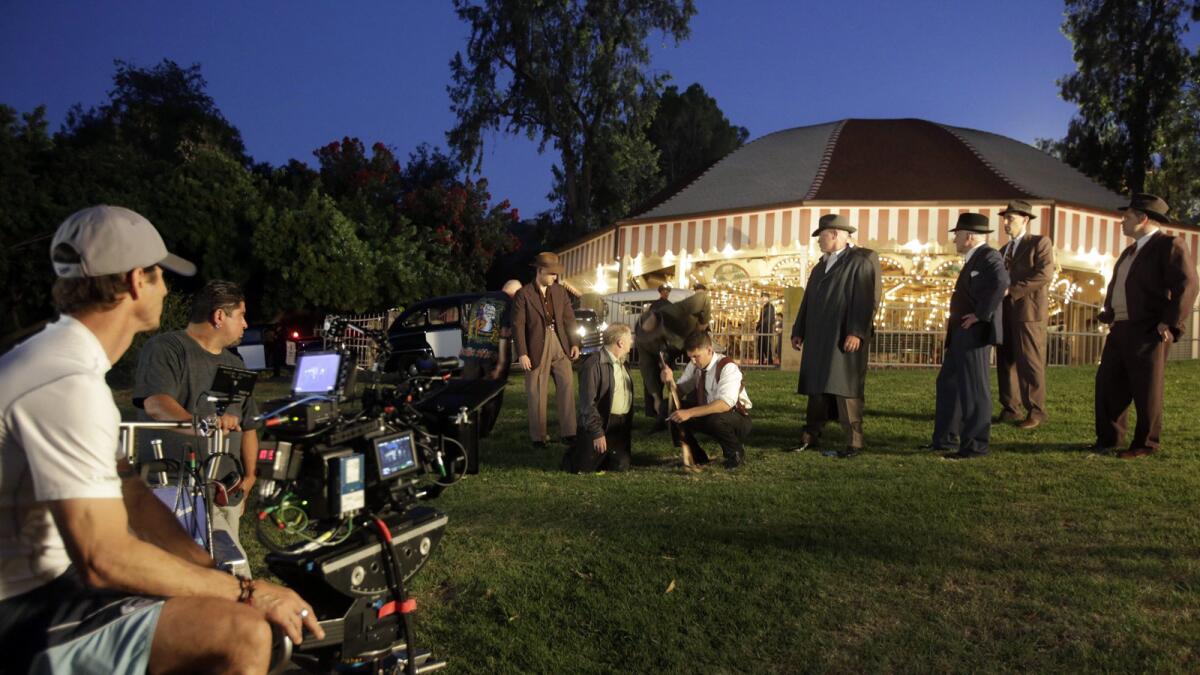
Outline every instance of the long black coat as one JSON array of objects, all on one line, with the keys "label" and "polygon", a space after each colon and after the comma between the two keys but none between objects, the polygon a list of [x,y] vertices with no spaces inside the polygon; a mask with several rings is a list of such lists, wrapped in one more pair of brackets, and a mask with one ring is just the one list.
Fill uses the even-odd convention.
[{"label": "long black coat", "polygon": [[[873,250],[853,246],[840,256],[828,273],[822,260],[813,268],[791,335],[804,341],[797,393],[811,395],[830,394],[851,398],[863,398],[870,340],[873,334],[874,318],[881,296],[882,284],[879,258]],[[848,353],[842,350],[846,336],[857,336],[863,344],[856,352]]]}]

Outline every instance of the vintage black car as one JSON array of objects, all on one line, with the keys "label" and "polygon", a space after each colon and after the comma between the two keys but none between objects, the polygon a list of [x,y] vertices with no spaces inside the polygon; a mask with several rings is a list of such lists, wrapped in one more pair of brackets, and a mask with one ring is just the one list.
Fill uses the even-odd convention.
[{"label": "vintage black car", "polygon": [[[387,333],[393,356],[385,368],[389,372],[405,369],[418,361],[426,359],[458,356],[462,349],[465,324],[471,305],[481,297],[484,293],[467,293],[427,299],[412,305],[396,318]],[[601,347],[603,326],[593,310],[581,308],[575,310],[582,352],[586,355]],[[506,298],[502,293],[493,292],[486,294],[499,298]],[[514,364],[517,359],[514,350],[510,357]]]}]

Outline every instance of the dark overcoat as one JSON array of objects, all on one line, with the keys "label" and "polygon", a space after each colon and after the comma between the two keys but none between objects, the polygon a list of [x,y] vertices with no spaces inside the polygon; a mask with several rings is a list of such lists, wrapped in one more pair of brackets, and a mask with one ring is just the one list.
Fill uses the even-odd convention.
[{"label": "dark overcoat", "polygon": [[[829,394],[850,398],[863,398],[870,342],[873,333],[874,317],[880,301],[882,284],[879,258],[875,252],[861,247],[852,247],[839,257],[827,273],[823,260],[814,267],[792,330],[792,336],[804,341],[797,393],[810,395]],[[842,349],[846,336],[857,336],[863,344],[856,352],[847,353]]]}]

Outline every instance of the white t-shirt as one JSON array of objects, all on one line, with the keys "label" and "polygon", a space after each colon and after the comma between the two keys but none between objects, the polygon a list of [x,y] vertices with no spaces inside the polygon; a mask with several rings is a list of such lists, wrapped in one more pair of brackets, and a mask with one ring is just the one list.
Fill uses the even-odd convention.
[{"label": "white t-shirt", "polygon": [[710,402],[720,399],[733,409],[739,400],[747,410],[753,406],[746,392],[742,387],[743,374],[732,360],[720,371],[720,381],[717,383],[717,366],[723,355],[715,354],[708,367],[702,372],[692,363],[688,363],[677,382],[677,388],[681,396],[688,394],[695,388],[698,373],[703,372],[705,377],[705,386],[706,400]]},{"label": "white t-shirt", "polygon": [[28,592],[60,576],[71,563],[47,503],[53,500],[122,497],[116,469],[120,415],[104,377],[111,365],[98,339],[87,327],[66,315],[0,358],[0,500],[0,600]]}]

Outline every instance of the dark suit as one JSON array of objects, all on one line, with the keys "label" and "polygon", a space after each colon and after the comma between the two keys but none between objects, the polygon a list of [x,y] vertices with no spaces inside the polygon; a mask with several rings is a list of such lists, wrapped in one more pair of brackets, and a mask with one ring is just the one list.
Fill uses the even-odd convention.
[{"label": "dark suit", "polygon": [[644,386],[645,415],[657,418],[656,426],[666,427],[667,409],[663,395],[663,383],[660,377],[659,353],[665,353],[669,365],[683,353],[684,340],[701,325],[708,324],[711,306],[707,291],[698,291],[684,299],[653,310],[658,319],[655,331],[643,332],[640,321],[635,328],[634,340],[638,353],[638,363]]},{"label": "dark suit", "polygon": [[1053,247],[1048,237],[1026,233],[1021,237],[1015,250],[1011,250],[1011,242],[1000,249],[1010,277],[1009,291],[1003,302],[1004,338],[996,356],[998,385],[1002,417],[1015,419],[1021,417],[1018,405],[1023,406],[1027,417],[1041,421],[1047,419],[1045,404],[1046,330],[1049,313],[1048,288],[1055,271]]},{"label": "dark suit", "polygon": [[513,334],[517,356],[529,356],[532,367],[525,377],[530,436],[536,442],[547,440],[547,403],[549,380],[552,375],[555,383],[560,437],[566,438],[575,435],[574,379],[568,355],[571,345],[579,345],[575,318],[567,291],[556,283],[547,288],[545,302],[535,281],[524,285],[513,298]]},{"label": "dark suit", "polygon": [[1158,450],[1161,427],[1165,366],[1170,342],[1163,342],[1155,330],[1159,323],[1167,324],[1176,342],[1185,332],[1184,322],[1189,316],[1197,294],[1197,277],[1194,262],[1181,238],[1160,232],[1151,236],[1129,264],[1124,287],[1128,318],[1118,321],[1113,307],[1115,287],[1121,268],[1136,251],[1132,244],[1119,258],[1107,291],[1099,321],[1113,324],[1104,346],[1095,386],[1095,426],[1098,446],[1112,449],[1122,442],[1126,428],[1126,413],[1131,400],[1137,413],[1137,421],[1130,446],[1131,450]]},{"label": "dark suit", "polygon": [[[614,362],[607,349],[603,348],[588,356],[580,368],[580,386],[578,410],[579,430],[572,453],[569,470],[573,472],[590,472],[603,469],[621,471],[629,467],[631,459],[632,381],[626,364]],[[630,407],[623,415],[611,415],[613,397],[614,377],[623,377],[629,395]],[[593,442],[602,437],[606,439],[607,450],[597,455]]]},{"label": "dark suit", "polygon": [[756,327],[758,335],[757,340],[758,364],[769,364],[773,362],[773,337],[775,333],[776,313],[775,306],[768,301],[761,307],[758,323]]},{"label": "dark suit", "polygon": [[[988,451],[991,421],[991,402],[989,378],[991,345],[1003,343],[1001,298],[1010,281],[1000,253],[985,243],[977,248],[962,268],[951,297],[944,359],[937,379],[935,425],[931,444],[936,448],[953,449],[956,445],[959,453],[965,455],[982,455]],[[973,313],[980,321],[966,330],[961,327],[962,317]]]}]

